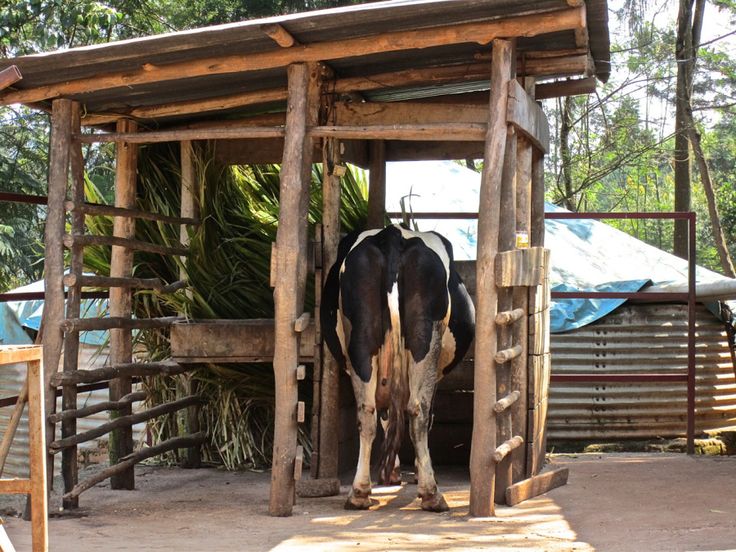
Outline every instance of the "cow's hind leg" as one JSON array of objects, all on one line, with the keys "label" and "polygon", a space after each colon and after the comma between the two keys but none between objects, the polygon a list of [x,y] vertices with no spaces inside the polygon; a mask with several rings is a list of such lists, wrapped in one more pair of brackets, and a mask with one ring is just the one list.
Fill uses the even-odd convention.
[{"label": "cow's hind leg", "polygon": [[[401,485],[402,481],[400,459],[397,452],[395,459],[394,466],[388,481],[385,480],[383,472],[379,476],[380,484],[390,486]],[[388,410],[384,410],[382,415],[379,417],[383,430],[385,439],[388,432]]]},{"label": "cow's hind leg", "polygon": [[370,463],[372,444],[376,436],[377,416],[375,400],[375,370],[373,376],[366,384],[358,376],[352,373],[352,381],[356,399],[357,413],[360,444],[358,463],[352,487],[345,505],[345,509],[368,509],[372,503],[370,497],[371,492]]},{"label": "cow's hind leg", "polygon": [[448,511],[449,507],[438,489],[431,461],[428,445],[428,436],[431,406],[437,381],[437,360],[439,355],[438,340],[435,334],[426,358],[417,363],[411,363],[409,371],[410,393],[409,403],[407,408],[410,419],[410,435],[415,448],[418,485],[418,495],[421,499],[421,507],[425,510],[437,512]]}]

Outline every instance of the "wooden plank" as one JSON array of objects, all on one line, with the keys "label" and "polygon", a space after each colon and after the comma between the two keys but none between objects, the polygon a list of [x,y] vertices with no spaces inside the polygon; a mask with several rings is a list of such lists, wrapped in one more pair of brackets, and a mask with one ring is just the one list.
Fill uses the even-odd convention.
[{"label": "wooden plank", "polygon": [[368,212],[366,229],[384,228],[385,224],[386,175],[385,144],[383,140],[374,140],[369,143],[369,157],[370,161],[369,174],[369,185]]},{"label": "wooden plank", "polygon": [[523,286],[528,287],[541,285],[545,274],[544,270],[547,254],[545,248],[533,247],[502,252],[496,258],[495,266],[497,283],[498,287],[512,287]]},{"label": "wooden plank", "polygon": [[545,192],[544,175],[544,156],[541,151],[535,150],[532,155],[532,170],[531,209],[530,243],[532,247],[544,247],[545,224],[544,219],[544,196]]},{"label": "wooden plank", "polygon": [[507,120],[539,149],[545,153],[549,151],[549,129],[547,119],[541,107],[528,95],[524,89],[515,79],[509,83],[509,98],[507,110]]},{"label": "wooden plank", "polygon": [[474,141],[440,142],[406,141],[387,141],[386,146],[386,161],[439,160],[474,159],[483,158],[483,143]]},{"label": "wooden plank", "polygon": [[34,345],[2,345],[0,348],[0,366],[4,365],[27,362],[41,359],[43,352],[42,346]]},{"label": "wooden plank", "polygon": [[479,203],[477,268],[477,307],[475,353],[473,429],[470,464],[471,489],[470,494],[470,516],[493,516],[494,481],[495,477],[491,454],[496,447],[496,431],[495,416],[491,408],[496,401],[496,378],[493,360],[496,350],[496,335],[495,318],[497,311],[497,294],[494,265],[498,247],[501,179],[506,145],[506,113],[508,97],[507,84],[511,78],[512,62],[515,47],[509,41],[497,39],[492,43],[491,88],[484,160]]},{"label": "wooden plank", "polygon": [[529,332],[528,330],[529,340],[528,353],[531,355],[542,355],[550,351],[549,316],[549,309],[529,316]]},{"label": "wooden plank", "polygon": [[452,141],[472,141],[481,142],[486,134],[486,125],[470,123],[430,123],[426,124],[377,125],[335,126],[315,126],[310,131],[310,135],[314,137],[320,137],[348,139],[383,140]]},{"label": "wooden plank", "polygon": [[129,144],[145,144],[165,142],[173,142],[185,140],[202,140],[250,138],[255,139],[284,137],[284,131],[283,127],[239,127],[235,128],[210,128],[152,131],[138,133],[119,130],[115,133],[101,133],[79,134],[75,136],[78,141],[84,143],[100,143],[123,142]]},{"label": "wooden plank", "polygon": [[506,502],[508,506],[514,506],[528,499],[538,496],[558,487],[566,484],[569,476],[569,468],[557,468],[517,483],[508,488],[506,494]]},{"label": "wooden plank", "polygon": [[[69,169],[72,141],[72,102],[65,100],[55,100],[52,105],[51,130],[51,140],[49,154],[48,207],[46,222],[44,244],[44,290],[45,294],[42,324],[43,328],[42,334],[44,377],[44,410],[47,415],[56,411],[56,389],[49,385],[51,376],[58,370],[63,344],[63,335],[61,324],[64,318],[65,298],[63,286],[64,261],[63,237],[65,230],[65,217],[64,204],[69,177]],[[55,425],[47,423],[45,429],[46,449],[55,436]],[[49,483],[53,481],[53,462],[47,459],[46,470],[46,479]],[[31,386],[29,381],[29,397]]]},{"label": "wooden plank", "polygon": [[543,384],[543,379],[545,374],[546,366],[550,365],[549,353],[545,354],[539,354],[529,355],[528,371],[528,404],[530,409],[539,404],[542,398]]},{"label": "wooden plank", "polygon": [[47,526],[48,510],[47,457],[49,453],[47,446],[46,425],[44,403],[44,382],[42,365],[40,361],[36,360],[28,363],[28,405],[30,480],[30,494],[32,542],[34,552],[48,551],[48,530]]},{"label": "wooden plank", "polygon": [[[136,209],[136,193],[138,149],[136,145],[129,143],[116,143],[115,206],[127,209]],[[133,251],[122,245],[135,238],[135,219],[126,217],[116,217],[113,221],[113,237],[124,240],[121,244],[112,246],[110,269],[110,277],[132,278],[133,264]],[[110,331],[110,361],[112,365],[132,363],[132,333],[130,328],[117,328]],[[112,432],[109,439],[109,455],[111,466],[133,452],[132,427],[121,427]],[[132,296],[130,288],[111,288],[109,298],[109,316],[114,319],[130,318],[132,313]],[[116,402],[132,391],[131,379],[125,376],[110,382],[109,399]],[[111,488],[132,490],[134,486],[134,470],[130,468],[114,475],[111,479]],[[137,123],[127,120],[122,120],[117,123],[116,130],[119,134],[128,135],[137,133]],[[110,420],[131,415],[130,407],[110,412]]]},{"label": "wooden plank", "polygon": [[30,494],[31,487],[31,483],[29,479],[23,479],[14,478],[10,479],[0,479],[0,494]]},{"label": "wooden plank", "polygon": [[299,342],[293,328],[294,321],[303,310],[304,290],[306,283],[307,214],[308,210],[312,144],[307,133],[308,126],[316,122],[319,105],[319,70],[315,65],[293,64],[288,67],[289,92],[284,153],[281,171],[279,222],[277,236],[276,285],[274,291],[275,313],[275,338],[273,367],[275,378],[275,411],[272,477],[269,512],[273,516],[291,516],[295,492],[294,481],[294,469],[297,450],[297,423],[292,413],[298,394],[297,383],[293,377],[293,367],[298,364]]},{"label": "wooden plank", "polygon": [[541,285],[529,288],[529,295],[528,312],[530,316],[548,309],[550,305],[550,298],[549,287],[544,285]]},{"label": "wooden plank", "polygon": [[[202,361],[207,362],[219,362],[223,360],[231,362],[265,361],[270,362],[274,356],[274,319],[245,319],[243,320],[208,320],[178,323],[171,326],[171,343],[172,359],[181,363]],[[310,361],[313,357],[314,325],[312,322],[301,335],[298,353],[300,361]],[[293,332],[293,322],[291,326]]]},{"label": "wooden plank", "polygon": [[0,71],[0,91],[1,91],[11,86],[22,79],[21,73],[17,66],[11,65],[6,68]]},{"label": "wooden plank", "polygon": [[536,85],[535,96],[537,100],[568,96],[583,95],[589,94],[595,92],[597,84],[597,78],[592,76],[590,77],[575,79],[569,79]]},{"label": "wooden plank", "polygon": [[453,44],[477,43],[483,46],[500,37],[530,36],[585,27],[586,23],[583,11],[579,8],[570,8],[541,13],[507,18],[478,23],[474,22],[434,27],[428,33],[426,29],[392,32],[337,41],[328,41],[242,56],[238,54],[192,60],[156,66],[147,66],[122,73],[101,75],[17,91],[8,91],[0,96],[0,104],[37,102],[54,97],[163,81],[274,68],[302,62],[318,62],[350,57]]},{"label": "wooden plank", "polygon": [[67,212],[78,213],[95,216],[116,216],[161,222],[175,224],[199,224],[199,220],[195,218],[185,218],[154,213],[143,211],[136,209],[128,209],[107,205],[86,203],[83,201],[65,201],[65,208]]},{"label": "wooden plank", "polygon": [[410,102],[339,102],[335,104],[336,111],[335,118],[341,125],[354,126],[411,124],[418,125],[446,123],[466,123],[485,124],[488,119],[488,105],[486,92],[486,101],[481,105],[456,105],[444,103]]}]

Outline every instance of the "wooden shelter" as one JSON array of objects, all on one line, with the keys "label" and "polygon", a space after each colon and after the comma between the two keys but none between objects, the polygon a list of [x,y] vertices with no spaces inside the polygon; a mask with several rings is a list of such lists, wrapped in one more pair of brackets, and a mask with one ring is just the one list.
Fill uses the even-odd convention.
[{"label": "wooden shelter", "polygon": [[[276,380],[276,416],[270,513],[289,516],[304,454],[297,447],[297,424],[306,417],[297,393],[297,379],[305,377],[299,350],[317,343],[313,355],[316,393],[313,473],[320,481],[336,477],[337,374],[335,364],[322,352],[318,324],[311,339],[303,333],[311,326],[303,305],[308,270],[306,213],[311,162],[324,162],[324,211],[316,265],[328,269],[335,257],[339,231],[339,175],[344,161],[370,168],[370,224],[381,225],[384,220],[384,163],[389,160],[483,158],[477,270],[474,425],[471,461],[471,514],[482,517],[493,513],[494,482],[499,501],[507,490],[517,497],[540,484],[536,476],[543,456],[544,388],[549,370],[546,271],[547,254],[543,248],[543,157],[548,148],[548,123],[535,99],[587,93],[610,73],[606,0],[398,0],[213,27],[0,61],[0,70],[14,65],[22,78],[0,92],[0,104],[21,103],[51,112],[52,127],[46,236],[46,289],[45,366],[56,366],[64,348],[64,373],[46,373],[47,410],[62,427],[62,438],[54,442],[54,423],[46,426],[50,451],[63,450],[67,507],[90,482],[77,483],[74,445],[90,436],[76,434],[76,385],[92,380],[110,380],[111,410],[118,416],[95,434],[113,430],[111,452],[113,488],[133,487],[132,464],[157,452],[200,444],[204,437],[198,431],[135,454],[131,449],[130,424],[197,404],[194,396],[131,415],[131,377],[156,373],[186,372],[186,363],[131,363],[131,329],[171,326],[175,319],[131,319],[131,290],[145,286],[171,290],[184,284],[136,280],[132,275],[133,250],[185,256],[187,244],[163,249],[132,239],[136,217],[183,225],[198,223],[195,203],[183,200],[180,219],[142,212],[135,209],[136,154],[139,143],[181,142],[183,197],[192,199],[196,185],[191,166],[192,140],[214,140],[218,158],[229,163],[282,162],[279,230],[272,257],[272,280],[276,307],[271,353]],[[112,141],[118,146],[115,207],[103,207],[83,203],[81,144]],[[112,327],[112,366],[95,375],[80,374],[75,363],[79,330]],[[110,287],[111,318],[91,321],[78,319],[79,292],[85,286]],[[91,278],[82,275],[81,250],[90,243],[112,245],[111,275]],[[85,214],[109,214],[116,218],[113,238],[84,235]],[[55,387],[63,387],[63,412],[53,415]],[[71,275],[64,277],[63,247],[71,248]],[[530,448],[534,462],[520,460],[524,441]],[[65,213],[71,214],[72,234],[65,235]],[[64,285],[69,287],[69,305],[64,313]],[[238,324],[224,324],[223,336]],[[265,325],[252,321],[250,332]]]}]

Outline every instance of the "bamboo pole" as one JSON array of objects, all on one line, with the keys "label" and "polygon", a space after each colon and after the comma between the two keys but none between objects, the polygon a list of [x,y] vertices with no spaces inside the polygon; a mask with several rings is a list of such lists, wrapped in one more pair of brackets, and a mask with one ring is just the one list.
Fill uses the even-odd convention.
[{"label": "bamboo pole", "polygon": [[289,92],[283,160],[281,172],[279,223],[275,248],[276,260],[272,265],[276,273],[274,294],[275,310],[275,340],[274,363],[276,404],[275,411],[273,458],[269,513],[274,516],[291,516],[295,494],[294,471],[297,441],[297,423],[294,415],[298,396],[297,382],[294,369],[298,364],[298,335],[294,330],[294,322],[303,311],[304,290],[306,282],[306,254],[307,216],[311,165],[312,143],[307,133],[307,126],[316,120],[319,104],[312,90],[318,90],[318,69],[316,65],[294,64],[287,68]]},{"label": "bamboo pole", "polygon": [[369,142],[369,157],[370,161],[369,174],[369,189],[368,208],[367,229],[383,228],[385,224],[386,177],[385,141],[381,140],[374,140]]},{"label": "bamboo pole", "polygon": [[491,456],[496,447],[496,418],[492,408],[496,401],[496,382],[493,360],[496,350],[496,337],[495,318],[497,311],[497,290],[495,284],[495,259],[498,249],[500,203],[499,203],[507,126],[506,115],[508,83],[511,77],[513,46],[509,41],[497,39],[493,41],[493,54],[491,66],[491,91],[479,207],[477,267],[477,308],[475,350],[474,398],[473,427],[470,464],[471,489],[470,496],[470,515],[475,516],[489,516],[494,514],[494,467]]},{"label": "bamboo pole", "polygon": [[[318,478],[322,479],[337,478],[339,461],[338,455],[339,447],[338,437],[339,421],[339,367],[326,346],[321,342],[323,367],[321,376],[319,426],[319,460]],[[327,175],[323,188],[322,247],[323,285],[329,271],[336,261],[338,244],[340,239],[340,210],[341,198],[340,177],[334,172],[340,163],[340,145],[337,140],[331,139],[326,141],[326,158],[322,165],[329,169],[325,171]]]},{"label": "bamboo pole", "polygon": [[[44,376],[44,409],[47,415],[56,411],[56,388],[50,385],[50,379],[58,369],[62,352],[63,336],[61,325],[64,318],[65,299],[63,285],[64,262],[63,237],[65,229],[65,216],[64,205],[69,175],[70,149],[72,142],[72,101],[62,99],[53,101],[51,121],[51,137],[49,153],[48,207],[45,233],[44,285],[45,291],[42,336]],[[47,422],[45,429],[46,449],[55,436],[55,425]],[[53,459],[49,458],[46,465],[49,490],[53,484]]]},{"label": "bamboo pole", "polygon": [[[130,209],[136,208],[137,154],[137,146],[127,143],[118,143],[116,155],[115,206]],[[129,328],[116,328],[110,330],[110,360],[112,365],[132,363],[132,334]],[[133,451],[132,426],[120,426],[110,434],[109,443],[110,465],[115,464]],[[132,311],[132,294],[130,288],[110,288],[109,309],[111,318],[130,318]],[[133,252],[126,247],[113,245],[111,258],[110,277],[132,277],[133,261]],[[114,219],[113,236],[129,240],[135,237],[135,218],[118,217]],[[121,377],[110,382],[109,399],[116,402],[133,391],[130,377]],[[133,467],[111,476],[111,489],[133,489],[135,485]],[[127,120],[122,120],[117,123],[117,133],[133,133],[137,131],[137,123]],[[117,411],[111,411],[110,420],[131,415],[131,407],[124,407]]]},{"label": "bamboo pole", "polygon": [[[77,203],[84,203],[84,159],[80,143],[74,142],[71,146],[70,156],[71,168],[71,200]],[[61,468],[65,493],[71,490],[78,482],[78,470],[77,447],[71,447],[63,451]],[[79,342],[79,333],[72,331],[64,334],[64,355],[63,374],[72,374],[78,370]],[[80,318],[81,309],[81,286],[75,285],[68,289],[66,309],[66,319]],[[75,385],[64,385],[62,391],[62,410],[72,410],[77,408],[77,390]],[[81,275],[83,271],[83,247],[74,244],[71,249],[71,259],[70,274]],[[72,234],[84,235],[84,214],[73,211],[71,219]],[[63,421],[61,425],[61,437],[65,438],[76,434],[77,426],[75,417]],[[79,103],[75,101],[72,105],[72,133],[78,133],[80,129],[81,112]],[[65,510],[78,508],[78,499],[62,500],[62,506]]]}]

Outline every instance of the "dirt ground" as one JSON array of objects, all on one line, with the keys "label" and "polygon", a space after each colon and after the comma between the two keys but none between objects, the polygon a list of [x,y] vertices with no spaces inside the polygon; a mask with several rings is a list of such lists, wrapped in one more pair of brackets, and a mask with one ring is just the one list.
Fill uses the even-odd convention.
[{"label": "dirt ground", "polygon": [[[50,519],[51,551],[243,551],[404,550],[408,551],[520,549],[550,551],[573,550],[673,551],[678,550],[736,550],[736,457],[690,457],[680,454],[582,454],[552,456],[553,465],[570,467],[569,484],[513,508],[498,507],[496,518],[468,518],[468,482],[464,470],[438,470],[438,480],[452,510],[440,515],[419,510],[414,484],[373,490],[379,504],[366,513],[343,510],[347,486],[337,498],[299,499],[292,518],[272,518],[267,515],[269,473],[229,473],[215,469],[185,470],[141,466],[137,468],[137,491],[111,491],[107,483],[82,494],[80,512]],[[6,529],[18,551],[30,550],[30,524],[16,518],[5,518]]]}]

